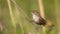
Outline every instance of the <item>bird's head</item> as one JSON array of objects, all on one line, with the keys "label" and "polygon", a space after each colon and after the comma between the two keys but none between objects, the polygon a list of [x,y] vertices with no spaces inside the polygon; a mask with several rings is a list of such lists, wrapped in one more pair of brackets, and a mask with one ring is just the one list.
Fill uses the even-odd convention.
[{"label": "bird's head", "polygon": [[40,16],[39,12],[36,10],[32,10],[32,15]]}]

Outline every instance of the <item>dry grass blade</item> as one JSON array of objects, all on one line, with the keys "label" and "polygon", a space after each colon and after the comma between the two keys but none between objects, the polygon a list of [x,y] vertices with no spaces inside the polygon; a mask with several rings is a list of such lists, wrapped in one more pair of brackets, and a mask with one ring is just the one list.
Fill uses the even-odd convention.
[{"label": "dry grass blade", "polygon": [[13,15],[12,11],[11,4],[10,0],[7,0],[9,10],[12,21],[14,27],[16,27],[16,26]]},{"label": "dry grass blade", "polygon": [[[41,17],[45,19],[44,9],[43,5],[42,0],[38,0],[39,8],[41,16]],[[46,30],[45,32],[46,27],[42,26],[43,30],[43,34],[46,34]]]},{"label": "dry grass blade", "polygon": [[[14,21],[14,17],[12,11],[11,4],[10,0],[7,0],[9,10],[11,19],[13,24],[14,29],[16,29],[16,22]],[[16,30],[14,31],[15,33],[13,34],[16,34]]]}]

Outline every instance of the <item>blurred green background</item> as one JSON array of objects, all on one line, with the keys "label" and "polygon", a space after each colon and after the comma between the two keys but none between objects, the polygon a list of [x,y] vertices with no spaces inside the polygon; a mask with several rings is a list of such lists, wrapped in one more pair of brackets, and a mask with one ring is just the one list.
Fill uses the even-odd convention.
[{"label": "blurred green background", "polygon": [[[11,10],[13,11],[10,12],[7,0],[0,0],[0,34],[38,34],[38,33],[35,28],[27,19],[26,14],[30,20],[32,18],[31,14],[31,10],[38,10],[39,12],[39,9],[38,0],[14,0],[12,1],[10,0]],[[45,18],[53,22],[54,24],[55,25],[53,31],[49,34],[60,34],[60,26],[59,28],[60,24],[60,0],[42,0],[42,1],[44,8]],[[40,31],[39,34],[42,34]],[[15,1],[17,3],[12,2]],[[24,13],[23,14],[23,12],[24,12]],[[40,27],[40,29],[41,29],[41,28]]]}]

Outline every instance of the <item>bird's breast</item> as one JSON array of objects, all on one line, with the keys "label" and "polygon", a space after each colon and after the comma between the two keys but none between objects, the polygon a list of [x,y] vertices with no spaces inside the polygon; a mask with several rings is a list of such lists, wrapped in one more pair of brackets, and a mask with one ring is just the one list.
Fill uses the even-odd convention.
[{"label": "bird's breast", "polygon": [[38,23],[39,21],[39,17],[35,15],[33,15],[33,20]]}]

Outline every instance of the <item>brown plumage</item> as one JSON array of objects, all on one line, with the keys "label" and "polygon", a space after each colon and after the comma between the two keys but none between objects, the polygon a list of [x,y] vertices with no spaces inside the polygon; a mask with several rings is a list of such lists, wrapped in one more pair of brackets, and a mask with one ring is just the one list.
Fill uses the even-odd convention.
[{"label": "brown plumage", "polygon": [[[38,10],[32,10],[32,12],[33,20],[36,24],[45,26],[46,22],[46,20],[42,18],[38,12],[36,11]],[[35,15],[35,16],[34,17],[34,15]],[[37,24],[37,22],[38,22],[38,23]]]},{"label": "brown plumage", "polygon": [[41,25],[48,28],[46,29],[49,31],[51,31],[52,30],[54,25],[51,21],[47,20],[46,20],[40,16],[40,15],[37,10],[32,10],[32,16],[33,22],[39,25]]}]

